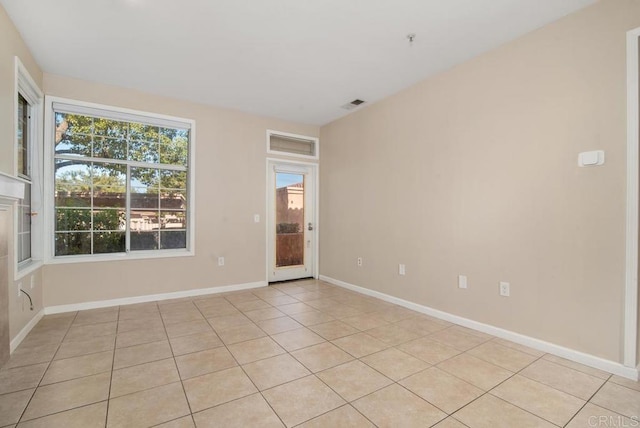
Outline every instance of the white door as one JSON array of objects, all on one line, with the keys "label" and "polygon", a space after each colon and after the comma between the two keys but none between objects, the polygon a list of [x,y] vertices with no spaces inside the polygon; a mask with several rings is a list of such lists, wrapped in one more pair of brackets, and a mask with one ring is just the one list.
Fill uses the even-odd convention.
[{"label": "white door", "polygon": [[316,170],[315,166],[303,164],[274,161],[268,161],[268,216],[267,220],[268,236],[268,280],[271,282],[311,277],[315,276],[316,230],[315,223],[315,190]]}]

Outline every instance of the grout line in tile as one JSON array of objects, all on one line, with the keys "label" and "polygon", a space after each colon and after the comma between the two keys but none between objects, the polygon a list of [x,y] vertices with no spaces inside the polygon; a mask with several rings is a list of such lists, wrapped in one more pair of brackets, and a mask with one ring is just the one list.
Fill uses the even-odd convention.
[{"label": "grout line in tile", "polygon": [[[579,400],[589,402],[593,396],[609,381],[604,379],[593,376],[581,371],[570,368],[566,366],[560,365],[548,360],[544,360],[545,362],[556,365],[565,369],[577,371],[578,372],[600,380],[603,382],[590,397],[589,399],[585,399],[566,391],[561,390],[553,386],[538,380],[530,377],[520,372],[524,371],[524,368],[518,372],[519,375],[529,380],[540,384],[546,386],[555,390],[579,399]],[[543,358],[541,357],[535,362]]]},{"label": "grout line in tile", "polygon": [[[507,379],[495,386],[489,390],[484,394],[482,396],[489,394],[493,397],[496,398],[537,417],[555,426],[559,426],[557,424],[551,421],[540,415],[538,415],[511,402],[507,400],[490,393],[504,383],[517,375],[523,376],[519,374],[528,367],[543,358],[545,354],[539,357],[535,360],[515,373]],[[579,410],[571,417],[573,418],[579,411]],[[557,391],[562,392],[554,388],[551,388]]]},{"label": "grout line in tile", "polygon": [[[483,393],[463,406],[447,415],[454,417],[453,416],[455,413],[470,405],[481,398],[488,394],[509,404],[522,410],[539,418],[544,419],[539,416],[508,401],[489,393],[493,390],[498,387],[512,378],[527,367],[542,358],[541,356],[517,372],[512,372],[513,374],[506,379],[496,385]],[[465,380],[459,377],[455,373],[445,372],[467,383],[470,383]],[[467,352],[462,353],[442,361],[443,362],[463,354]],[[437,365],[432,366],[437,368]],[[551,423],[555,426],[558,425]],[[482,390],[482,388],[476,388]]]},{"label": "grout line in tile", "polygon": [[109,381],[109,386],[107,396],[106,398],[107,402],[107,408],[105,414],[105,421],[104,425],[106,428],[108,421],[109,415],[109,411],[111,399],[111,391],[112,385],[115,360],[116,343],[117,339],[117,333],[119,326],[120,311],[120,307],[118,307],[118,311],[116,329],[116,337],[114,341],[114,348],[112,349],[113,355],[112,353],[111,371]]},{"label": "grout line in tile", "polygon": [[[178,377],[187,406],[189,410],[189,414],[193,421],[193,413],[184,385],[177,363],[175,354],[172,347],[171,342],[168,337],[168,335],[164,318],[161,317],[162,322],[165,333],[167,340],[169,344],[175,369],[178,374]],[[195,304],[193,305],[197,308]],[[199,309],[197,310],[201,313]],[[168,422],[165,421],[161,423]],[[194,425],[195,427],[195,420]]]},{"label": "grout line in tile", "polygon": [[[602,408],[610,411],[623,417],[628,417],[619,413],[619,412],[599,404],[596,404],[592,402],[593,399],[602,388],[610,381],[613,376],[611,373],[608,378],[591,396],[581,408],[580,411],[588,404],[591,404]],[[622,387],[631,391],[635,391],[634,390],[627,388],[622,385],[615,384],[618,386]]]},{"label": "grout line in tile", "polygon": [[[568,361],[570,363],[574,363],[573,365],[569,364],[563,364],[562,362],[552,361],[545,357],[545,361],[552,362],[561,366],[575,370],[588,375],[602,379],[607,380],[613,375],[605,370],[598,369],[594,367],[590,367],[582,364],[575,361],[568,360],[562,357],[552,354],[546,353],[542,356],[544,357],[546,356],[559,358],[561,361],[564,360]],[[606,374],[606,378],[601,377],[588,372],[588,370],[583,370],[582,366],[598,371],[602,372]]]},{"label": "grout line in tile", "polygon": [[43,373],[43,374],[34,390],[32,394],[20,415],[18,422],[19,423],[21,422],[23,417],[38,389],[41,385],[41,383],[54,360],[55,356],[59,351],[61,345],[68,333],[73,323],[78,316],[78,312],[76,312],[73,318],[61,340],[52,356],[48,363],[46,368]]},{"label": "grout line in tile", "polygon": [[[262,398],[280,421],[286,428],[286,425],[280,416],[275,410],[264,396],[262,392],[257,386],[253,380],[246,372],[243,366],[239,362],[230,350],[229,350],[227,345],[223,341],[223,345],[234,360],[239,368],[242,370],[244,375],[248,378],[256,390],[261,396]],[[234,400],[228,401],[230,402],[242,399],[249,395],[245,395]],[[227,402],[225,403],[221,403],[217,405],[212,407],[213,408],[223,404],[229,403]],[[192,413],[192,417],[194,420],[194,426],[195,424],[195,420],[193,417],[193,411]],[[199,411],[204,411],[208,409],[203,409]],[[267,337],[271,337],[268,334]]]},{"label": "grout line in tile", "polygon": [[[85,404],[69,409],[62,410],[58,411],[31,419],[29,419],[28,422],[36,421],[44,418],[63,413],[69,411],[83,408],[91,406],[105,402],[108,402],[108,400],[102,400],[96,402]],[[14,425],[12,424],[10,425],[7,426],[13,427]],[[26,422],[28,421],[21,421],[20,423],[22,423]],[[19,423],[18,423],[14,426],[17,426]]]}]

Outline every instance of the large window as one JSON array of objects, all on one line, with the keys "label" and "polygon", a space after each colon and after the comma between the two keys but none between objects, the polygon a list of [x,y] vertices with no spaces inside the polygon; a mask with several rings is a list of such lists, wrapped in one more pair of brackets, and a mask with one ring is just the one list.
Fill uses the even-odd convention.
[{"label": "large window", "polygon": [[192,148],[193,122],[109,109],[104,106],[78,105],[53,101],[52,137],[53,141],[53,191],[54,195],[53,256],[58,257],[114,254],[129,255],[164,255],[189,251],[192,237],[190,179],[190,152]]}]

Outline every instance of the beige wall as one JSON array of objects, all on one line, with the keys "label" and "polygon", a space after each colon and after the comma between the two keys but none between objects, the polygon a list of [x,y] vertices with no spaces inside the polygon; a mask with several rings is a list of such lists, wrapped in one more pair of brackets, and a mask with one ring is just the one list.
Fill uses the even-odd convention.
[{"label": "beige wall", "polygon": [[[618,0],[601,2],[342,119],[321,128],[322,153],[321,186],[321,274],[482,322],[616,361],[622,361],[625,228],[625,53],[626,31],[640,26],[640,1]],[[578,152],[596,149],[606,150],[606,165],[594,168],[577,168]],[[498,281],[511,282],[511,298],[498,295]],[[457,289],[457,274],[468,275],[469,290]],[[398,277],[398,263],[406,263],[407,276]],[[364,257],[364,267],[355,266],[358,257]]]},{"label": "beige wall", "polygon": [[18,56],[27,69],[38,86],[42,87],[42,73],[12,22],[6,14],[5,10],[0,6],[0,151],[0,172],[11,175],[15,173],[14,169],[15,139],[14,111],[15,89],[14,57]]},{"label": "beige wall", "polygon": [[[191,103],[154,96],[136,91],[45,74],[44,85],[45,94],[188,118],[196,119],[196,257],[55,265],[47,265],[44,270],[45,290],[44,298],[47,306],[144,295],[262,281],[266,279],[265,203],[266,173],[266,129],[272,129],[312,136],[318,136],[319,127],[302,125]],[[225,256],[225,267],[217,267],[218,256]],[[260,224],[254,223],[253,214],[261,214]]]},{"label": "beige wall", "polygon": [[[42,73],[18,32],[0,5],[0,172],[10,175],[15,175],[15,107],[15,67],[14,57],[18,56],[38,86],[42,87]],[[33,296],[35,308],[33,312],[29,310],[28,300],[23,297],[17,297],[16,281],[14,281],[14,255],[11,250],[9,256],[9,303],[10,337],[14,338],[42,307],[41,269],[19,280],[24,284],[29,284],[25,289]],[[10,235],[9,249],[13,249],[13,231]],[[10,230],[13,230],[13,212],[9,218]],[[34,279],[34,289],[30,288],[32,275]]]}]

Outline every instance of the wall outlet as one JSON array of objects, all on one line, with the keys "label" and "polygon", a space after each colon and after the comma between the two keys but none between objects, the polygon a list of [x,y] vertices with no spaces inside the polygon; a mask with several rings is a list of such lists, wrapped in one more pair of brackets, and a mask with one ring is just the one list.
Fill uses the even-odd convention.
[{"label": "wall outlet", "polygon": [[404,264],[399,264],[399,270],[398,268],[399,275],[406,275],[406,269]]},{"label": "wall outlet", "polygon": [[362,257],[358,257],[357,260],[357,265],[358,267],[362,267],[363,265],[363,261]]},{"label": "wall outlet", "polygon": [[258,214],[254,214],[254,221],[255,223],[259,223],[260,221],[260,215]]},{"label": "wall outlet", "polygon": [[35,285],[35,277],[33,274],[30,278],[30,289],[34,289]]},{"label": "wall outlet", "polygon": [[223,257],[218,257],[218,266],[224,266],[225,264],[225,258]]},{"label": "wall outlet", "polygon": [[459,275],[458,278],[458,287],[462,289],[468,289],[467,276],[463,275]]},{"label": "wall outlet", "polygon": [[17,285],[17,295],[19,298],[22,294],[22,282],[19,282]]},{"label": "wall outlet", "polygon": [[499,292],[501,296],[508,297],[510,296],[510,284],[507,282],[500,282],[499,288]]}]

